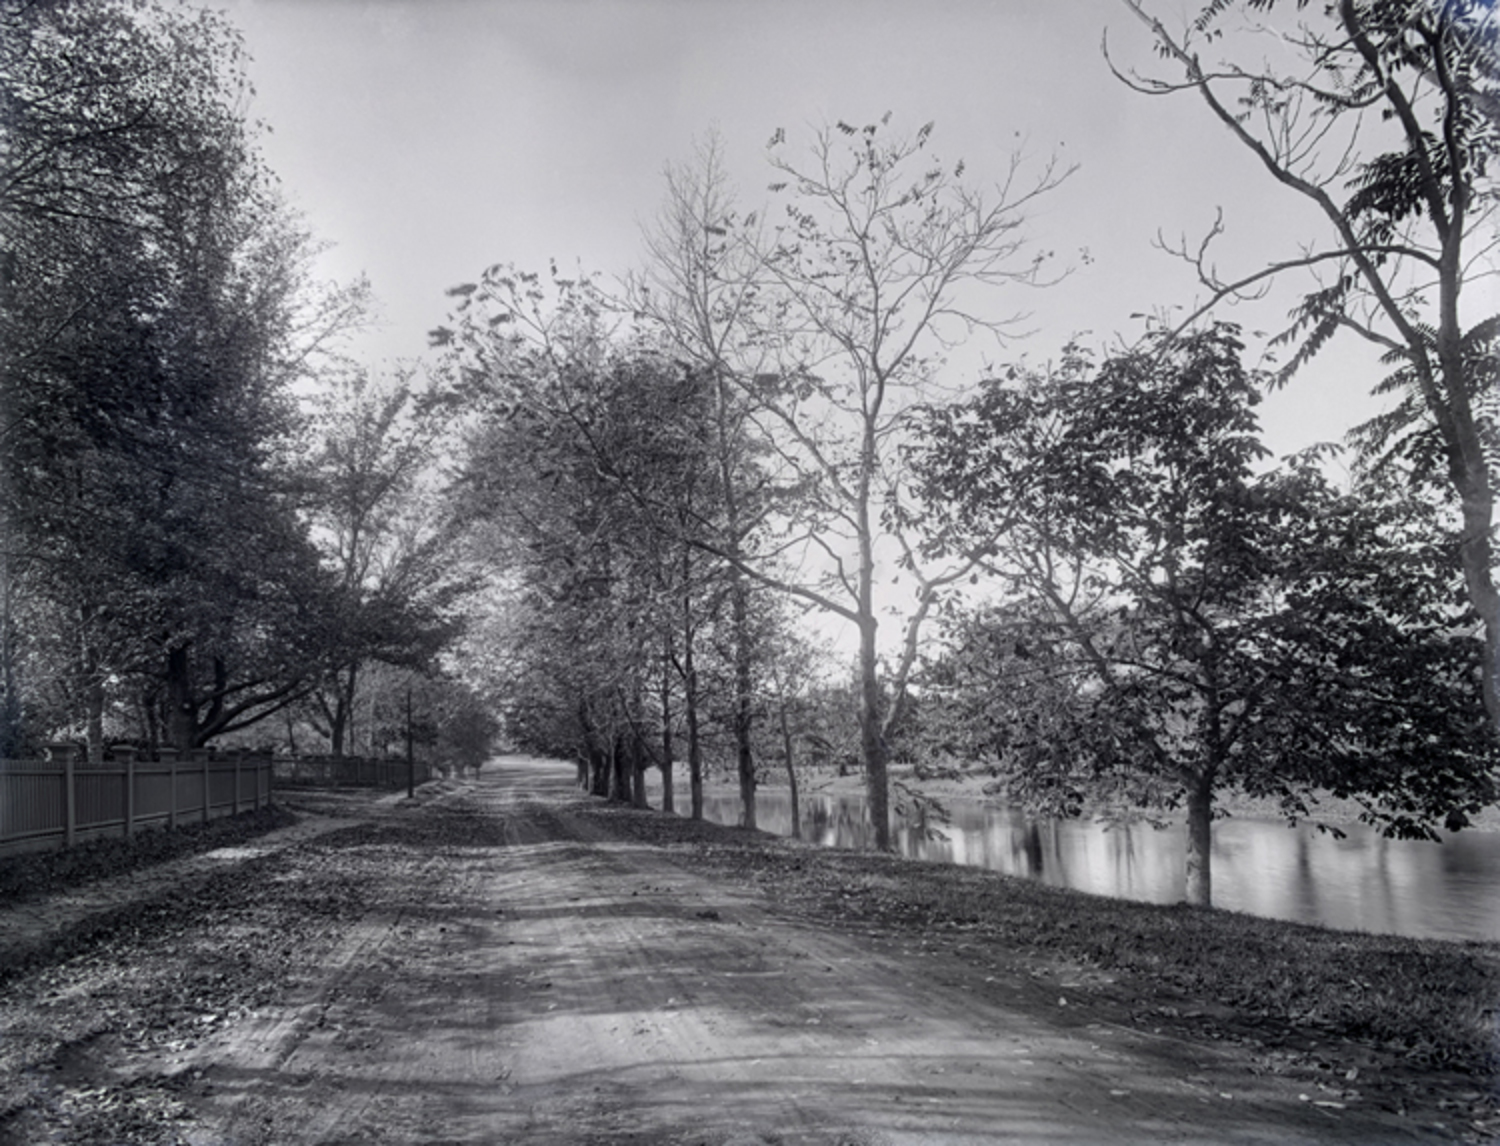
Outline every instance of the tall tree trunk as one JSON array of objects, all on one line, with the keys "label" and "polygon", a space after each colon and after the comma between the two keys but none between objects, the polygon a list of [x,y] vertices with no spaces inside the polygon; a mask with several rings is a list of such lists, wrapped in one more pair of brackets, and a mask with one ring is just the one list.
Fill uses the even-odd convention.
[{"label": "tall tree trunk", "polygon": [[324,706],[329,723],[330,753],[334,758],[342,758],[348,751],[355,750],[355,717],[354,708],[358,674],[358,665],[349,665],[347,678],[338,672],[334,672],[334,703],[331,710]]},{"label": "tall tree trunk", "polygon": [[730,382],[720,371],[716,377],[718,458],[728,544],[734,669],[734,703],[733,728],[741,803],[741,825],[753,830],[757,827],[756,802],[756,781],[751,740],[753,718],[752,655],[749,621],[748,581],[738,562],[743,556],[744,529],[741,517],[735,468],[738,428],[732,429]]},{"label": "tall tree trunk", "polygon": [[736,568],[732,568],[731,604],[734,634],[734,730],[739,787],[742,807],[741,825],[752,830],[757,828],[756,801],[756,779],[751,740],[753,725],[752,653],[748,613],[748,586],[743,574]]},{"label": "tall tree trunk", "polygon": [[0,758],[20,754],[24,738],[21,701],[19,693],[20,675],[17,670],[19,654],[19,633],[16,621],[16,591],[12,576],[11,559],[0,545],[0,685],[3,689],[3,696],[0,700]]},{"label": "tall tree trunk", "polygon": [[341,700],[346,711],[345,741],[353,754],[358,755],[356,728],[357,677],[358,669],[356,665],[350,665],[347,681],[342,682]]},{"label": "tall tree trunk", "polygon": [[1482,679],[1483,703],[1492,725],[1500,732],[1500,592],[1495,584],[1493,547],[1490,540],[1493,527],[1493,498],[1487,490],[1463,489],[1461,499],[1464,527],[1460,558],[1469,594],[1484,627],[1485,657]]},{"label": "tall tree trunk", "polygon": [[183,753],[189,752],[197,747],[197,705],[192,693],[190,644],[176,645],[168,651],[167,665],[165,726],[166,738],[170,746]]},{"label": "tall tree trunk", "polygon": [[577,782],[580,789],[586,792],[590,791],[593,771],[592,764],[593,760],[592,739],[589,732],[586,707],[581,702],[578,707],[578,720],[583,733],[582,742],[577,751]]},{"label": "tall tree trunk", "polygon": [[790,796],[791,832],[793,838],[801,838],[799,789],[793,749],[793,741],[788,720],[786,699],[784,691],[779,698],[779,722],[782,735],[784,756]]},{"label": "tall tree trunk", "polygon": [[[160,710],[160,698],[155,688],[143,690],[139,697],[139,704],[143,738],[146,743],[146,759],[155,759],[161,743]],[[291,719],[288,713],[287,720]]]},{"label": "tall tree trunk", "polygon": [[696,629],[693,616],[691,583],[691,551],[685,547],[683,557],[683,583],[682,608],[683,646],[682,673],[684,689],[684,711],[687,731],[690,808],[690,817],[694,820],[703,820],[703,788],[702,757],[698,718],[698,685],[694,657]]},{"label": "tall tree trunk", "polygon": [[80,664],[83,680],[83,695],[85,714],[85,739],[87,760],[92,764],[102,763],[104,758],[104,714],[106,695],[101,659],[92,632],[96,614],[93,606],[84,606],[80,611]]},{"label": "tall tree trunk", "polygon": [[608,796],[611,769],[609,753],[602,748],[595,746],[590,749],[592,776],[590,788],[591,794],[604,799]]},{"label": "tall tree trunk", "polygon": [[645,779],[649,764],[649,760],[639,728],[636,729],[635,736],[635,746],[632,752],[631,783],[631,802],[634,807],[642,809],[649,808]]},{"label": "tall tree trunk", "polygon": [[328,710],[330,753],[334,758],[342,758],[344,754],[345,731],[349,713],[341,689],[336,693],[332,708]]},{"label": "tall tree trunk", "polygon": [[691,639],[684,650],[684,689],[685,715],[688,739],[688,758],[690,793],[690,814],[692,820],[702,820],[704,816],[703,765],[698,708],[698,684]]},{"label": "tall tree trunk", "polygon": [[86,741],[88,762],[98,764],[103,762],[105,753],[104,732],[104,712],[106,704],[106,692],[103,680],[97,675],[92,675],[86,686],[87,708]]},{"label": "tall tree trunk", "polygon": [[669,636],[668,643],[662,660],[660,693],[661,707],[662,756],[660,766],[662,781],[662,812],[674,813],[673,766],[673,741],[671,699],[671,683],[672,661]]},{"label": "tall tree trunk", "polygon": [[873,616],[862,619],[860,626],[859,678],[860,696],[859,722],[862,754],[866,775],[867,801],[873,829],[875,847],[883,852],[891,849],[888,801],[888,767],[886,747],[881,733],[882,721],[880,686],[876,653],[877,622]]},{"label": "tall tree trunk", "polygon": [[865,462],[857,505],[857,521],[859,556],[857,591],[857,607],[859,636],[859,722],[862,755],[866,774],[867,801],[877,850],[891,850],[888,799],[888,774],[886,746],[882,734],[882,710],[878,660],[878,623],[873,600],[874,562],[869,483],[873,468],[874,449],[872,432],[866,428]]},{"label": "tall tree trunk", "polygon": [[[1432,417],[1447,440],[1449,477],[1458,495],[1463,526],[1460,541],[1460,560],[1469,597],[1484,626],[1485,658],[1481,682],[1483,703],[1492,727],[1500,733],[1500,589],[1496,586],[1494,553],[1496,479],[1493,440],[1486,443],[1482,413],[1476,410],[1470,395],[1471,381],[1459,312],[1460,289],[1466,284],[1461,250],[1464,228],[1454,225],[1444,240],[1438,281],[1439,319],[1435,347],[1442,387],[1429,383],[1421,387]],[[1423,371],[1418,360],[1426,351],[1421,339],[1408,338],[1414,373],[1431,378],[1431,370]],[[1460,219],[1469,202],[1467,194],[1459,201],[1457,184],[1452,189],[1452,207]],[[1346,25],[1353,21],[1352,4],[1342,8]]]},{"label": "tall tree trunk", "polygon": [[1190,779],[1188,787],[1187,812],[1188,816],[1185,867],[1185,900],[1189,905],[1206,907],[1211,905],[1211,835],[1213,796],[1213,771],[1206,770]]},{"label": "tall tree trunk", "polygon": [[607,799],[611,801],[618,801],[621,797],[619,754],[618,736],[611,733],[607,756],[607,788],[605,794]]}]

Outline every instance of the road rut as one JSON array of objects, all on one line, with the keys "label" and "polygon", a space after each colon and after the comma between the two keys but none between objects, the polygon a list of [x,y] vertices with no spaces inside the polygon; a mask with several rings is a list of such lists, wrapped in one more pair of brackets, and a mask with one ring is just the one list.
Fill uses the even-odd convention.
[{"label": "road rut", "polygon": [[1288,1143],[1432,1141],[1394,1115],[1314,1108],[1289,1080],[1256,1073],[1241,1051],[1156,1036],[1103,1022],[1059,998],[1048,1012],[1004,983],[927,962],[777,911],[763,892],[703,877],[655,848],[612,836],[598,818],[570,814],[572,769],[555,762],[510,757],[489,767],[473,789],[448,799],[469,802],[461,835],[389,866],[386,889],[300,994],[208,1039],[174,1067],[203,1072],[187,1140],[197,1144],[416,1142],[815,1144],[1162,1142]]}]

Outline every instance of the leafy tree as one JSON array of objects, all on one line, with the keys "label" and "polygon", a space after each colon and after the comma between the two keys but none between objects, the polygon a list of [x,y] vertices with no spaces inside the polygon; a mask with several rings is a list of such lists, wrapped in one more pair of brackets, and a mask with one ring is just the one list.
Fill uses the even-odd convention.
[{"label": "leafy tree", "polygon": [[310,464],[307,510],[318,542],[337,582],[337,647],[330,650],[330,669],[314,696],[334,756],[344,754],[363,670],[371,661],[417,669],[432,669],[439,654],[459,636],[463,623],[458,607],[474,585],[460,558],[461,530],[438,503],[433,471],[449,420],[445,407],[418,390],[408,369],[384,384],[359,371],[337,379],[321,397],[314,425],[317,447]]},{"label": "leafy tree", "polygon": [[[819,132],[805,161],[788,156],[780,130],[769,147],[785,220],[775,223],[735,211],[710,149],[696,178],[679,172],[670,184],[667,218],[652,247],[654,262],[635,305],[675,335],[675,343],[736,389],[755,438],[766,445],[768,473],[784,492],[772,555],[796,554],[807,575],[778,575],[758,554],[718,544],[714,551],[749,577],[844,619],[859,633],[861,742],[877,845],[889,848],[888,740],[902,720],[906,686],[922,625],[941,589],[968,574],[972,557],[927,570],[902,528],[903,481],[896,448],[908,432],[914,400],[933,396],[944,350],[978,328],[997,335],[1009,325],[966,307],[974,288],[1040,282],[1041,259],[1022,261],[1024,208],[1063,178],[1052,166],[1023,188],[1018,160],[992,198],[964,184],[962,163],[949,170],[927,153],[930,123],[910,139],[893,136],[884,122],[859,128],[843,123]],[[916,581],[916,603],[905,619],[902,643],[888,682],[883,682],[876,583],[890,567]]]},{"label": "leafy tree", "polygon": [[[643,411],[635,401],[673,373],[615,358],[588,290],[571,283],[558,284],[562,300],[552,308],[537,276],[511,275],[493,267],[482,283],[461,289],[452,367],[459,391],[479,414],[466,444],[457,494],[463,516],[474,524],[479,545],[507,572],[519,591],[521,646],[514,650],[507,681],[522,710],[512,712],[511,730],[528,748],[567,748],[581,760],[590,785],[610,797],[643,799],[639,775],[649,756],[644,714],[645,696],[655,693],[654,650],[667,615],[677,613],[668,560],[650,546],[651,531],[613,469],[642,439]],[[490,305],[498,308],[499,322],[488,322]]]},{"label": "leafy tree", "polygon": [[[549,289],[540,278],[497,266],[461,289],[451,326],[435,333],[438,343],[452,347],[454,375],[482,419],[468,446],[464,486],[473,515],[506,539],[511,553],[524,552],[522,580],[534,589],[526,599],[575,634],[594,633],[588,683],[573,669],[590,701],[564,706],[588,745],[580,754],[603,776],[605,758],[646,763],[656,738],[644,735],[645,696],[653,696],[661,716],[661,765],[670,769],[673,676],[680,686],[694,815],[702,812],[703,633],[722,633],[721,609],[731,615],[732,716],[747,823],[754,824],[754,772],[749,750],[753,707],[748,619],[751,593],[740,578],[730,574],[721,550],[744,545],[760,512],[747,488],[751,470],[728,391],[703,370],[665,353],[656,339],[624,339],[607,325],[614,307],[590,282],[553,278]],[[625,730],[630,750],[615,750],[615,733],[596,734],[605,727]],[[576,575],[597,564],[584,583]]]},{"label": "leafy tree", "polygon": [[287,447],[296,422],[286,386],[316,366],[319,350],[358,313],[364,289],[318,294],[309,282],[310,240],[276,201],[242,116],[245,86],[237,37],[218,15],[150,3],[54,1],[0,6],[4,60],[0,99],[7,141],[0,165],[0,401],[6,577],[46,597],[48,618],[62,626],[92,752],[99,753],[107,691],[123,686],[152,693],[149,724],[186,749],[267,714],[293,699],[313,653],[302,625],[324,587],[286,480]]},{"label": "leafy tree", "polygon": [[[754,219],[741,220],[727,182],[719,139],[713,135],[699,148],[695,165],[667,168],[667,196],[655,224],[645,233],[646,265],[626,282],[625,303],[669,353],[679,357],[710,383],[709,407],[700,418],[716,479],[713,498],[680,508],[678,534],[690,552],[706,549],[710,561],[727,581],[731,614],[734,702],[732,723],[744,825],[756,825],[756,773],[752,743],[754,651],[751,631],[752,587],[745,565],[779,500],[768,496],[763,466],[755,448],[750,402],[734,382],[736,370],[745,371],[760,283],[758,252],[736,236],[740,225],[754,226]],[[688,717],[690,758],[697,739],[698,722],[690,700]],[[701,815],[701,792],[694,788],[694,815]],[[691,640],[684,645],[684,659],[693,657]]]},{"label": "leafy tree", "polygon": [[[1210,902],[1210,829],[1216,792],[1224,789],[1277,798],[1289,816],[1303,815],[1319,789],[1362,801],[1366,817],[1397,836],[1432,836],[1435,822],[1456,830],[1495,795],[1496,743],[1471,687],[1484,655],[1459,607],[1453,538],[1436,530],[1433,512],[1390,489],[1341,494],[1330,487],[1312,457],[1259,475],[1258,384],[1239,364],[1240,345],[1233,329],[1222,327],[1112,358],[1096,371],[1077,354],[1052,375],[990,385],[972,404],[933,415],[933,445],[920,462],[946,545],[968,545],[999,517],[1010,527],[992,562],[1020,596],[1019,606],[978,628],[999,649],[1007,695],[989,709],[993,749],[1057,810],[1078,811],[1084,795],[1188,809],[1187,896],[1193,904]],[[1043,692],[1020,698],[1035,671],[1045,679]]]},{"label": "leafy tree", "polygon": [[1181,69],[1181,79],[1167,80],[1116,71],[1137,90],[1153,94],[1193,91],[1276,183],[1313,206],[1326,224],[1322,240],[1238,274],[1220,274],[1211,260],[1211,243],[1223,231],[1222,216],[1199,246],[1177,250],[1195,266],[1210,298],[1187,322],[1223,301],[1253,296],[1275,277],[1302,271],[1314,278],[1280,340],[1297,348],[1277,381],[1283,380],[1344,330],[1379,347],[1395,370],[1382,388],[1403,395],[1396,408],[1364,429],[1363,445],[1377,451],[1388,447],[1440,474],[1462,517],[1460,553],[1467,594],[1484,628],[1487,654],[1481,692],[1491,720],[1500,726],[1500,594],[1495,581],[1494,516],[1500,426],[1493,367],[1500,321],[1487,281],[1496,249],[1494,162],[1500,139],[1500,33],[1493,4],[1480,0],[1349,0],[1294,7],[1269,0],[1213,0],[1182,33],[1173,33],[1138,0],[1124,2],[1152,31],[1161,56]]}]

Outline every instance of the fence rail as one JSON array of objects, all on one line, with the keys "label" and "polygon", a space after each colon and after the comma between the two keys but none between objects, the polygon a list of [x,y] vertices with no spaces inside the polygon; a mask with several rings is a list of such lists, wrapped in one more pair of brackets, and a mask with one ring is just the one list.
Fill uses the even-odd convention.
[{"label": "fence rail", "polygon": [[363,787],[396,788],[428,782],[432,773],[430,764],[416,760],[409,774],[405,759],[358,757],[283,757],[252,753],[216,754],[204,751],[183,755],[163,749],[158,760],[141,759],[134,752],[115,750],[113,758],[102,763],[88,763],[78,745],[60,745],[51,747],[47,759],[0,760],[0,855],[63,846],[102,836],[130,836],[145,827],[198,823],[259,808],[271,802],[273,787]]},{"label": "fence rail", "polygon": [[88,763],[72,745],[50,749],[48,759],[0,760],[0,855],[72,844],[101,836],[130,836],[142,828],[200,822],[259,808],[271,802],[273,767],[268,755],[194,753],[184,757],[164,750],[159,760],[143,760],[128,751],[102,763]]},{"label": "fence rail", "polygon": [[366,757],[299,756],[274,758],[274,776],[276,786],[361,787],[394,788],[406,787],[407,783],[422,784],[431,779],[431,764],[419,760],[413,761],[409,776],[408,763],[404,758]]}]

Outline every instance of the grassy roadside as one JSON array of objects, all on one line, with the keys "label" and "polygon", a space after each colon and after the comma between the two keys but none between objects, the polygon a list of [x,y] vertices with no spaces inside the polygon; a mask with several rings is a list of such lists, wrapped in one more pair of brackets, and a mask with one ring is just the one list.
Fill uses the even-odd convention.
[{"label": "grassy roadside", "polygon": [[1397,1091],[1441,1089],[1477,1130],[1500,1129],[1492,1119],[1500,1059],[1500,944],[1418,940],[1333,931],[1219,910],[1144,904],[1083,894],[978,869],[924,863],[878,854],[825,849],[775,836],[585,801],[569,811],[603,821],[610,831],[661,847],[687,865],[765,888],[777,903],[825,923],[880,936],[905,937],[925,952],[940,950],[982,968],[1001,966],[1085,983],[1077,1002],[1090,1002],[1138,1026],[1243,1043],[1266,1053],[1296,1057],[1328,1079],[1330,1093],[1386,1085],[1393,1108],[1403,1104]]},{"label": "grassy roadside", "polygon": [[[243,843],[269,832],[292,825],[304,815],[351,817],[365,815],[377,800],[392,793],[374,789],[324,789],[299,787],[276,791],[275,803],[241,815],[182,825],[174,829],[151,827],[138,832],[131,838],[103,837],[85,841],[70,849],[57,848],[0,856],[0,908],[21,903],[181,858]],[[443,786],[424,785],[423,794]]]},{"label": "grassy roadside", "polygon": [[297,816],[283,804],[273,804],[254,811],[172,829],[151,827],[129,838],[108,837],[89,840],[69,849],[57,848],[0,857],[0,906],[22,903],[48,894],[181,858],[240,843],[296,822]]}]

